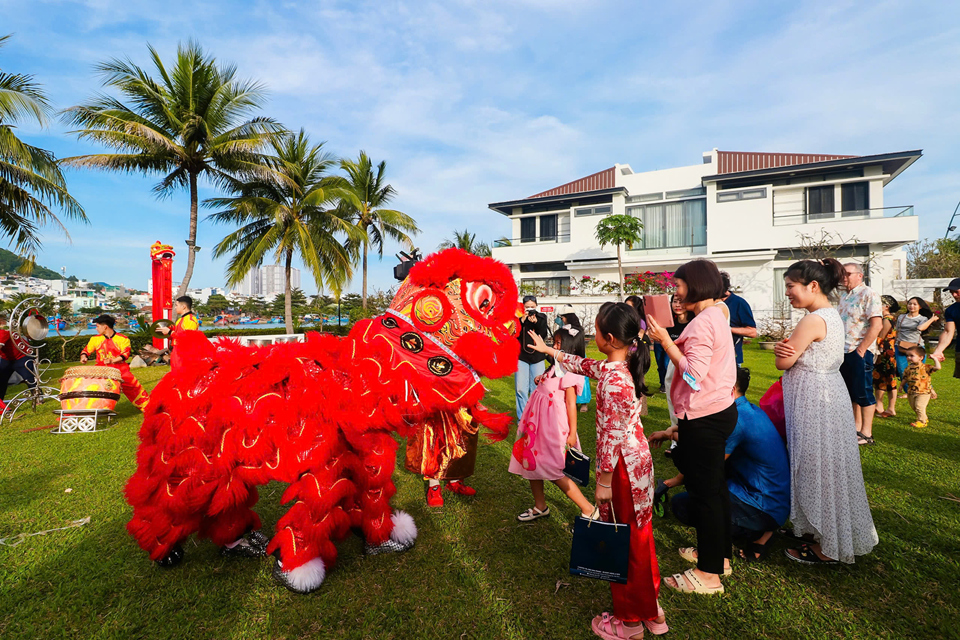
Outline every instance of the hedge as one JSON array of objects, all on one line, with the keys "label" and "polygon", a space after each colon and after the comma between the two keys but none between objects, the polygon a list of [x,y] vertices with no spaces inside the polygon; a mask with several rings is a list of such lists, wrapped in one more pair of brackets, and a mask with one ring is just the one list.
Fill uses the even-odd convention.
[{"label": "hedge", "polygon": [[[53,363],[72,362],[78,362],[83,349],[92,336],[87,335],[62,337],[58,336],[48,337],[40,353],[41,358],[48,359]],[[203,332],[209,337],[223,336],[232,337],[259,335],[281,335],[286,333],[285,327],[262,329],[252,327],[248,329],[217,329]],[[132,353],[136,354],[145,346],[152,342],[152,337],[136,334],[124,334],[130,339]],[[340,327],[325,326],[323,332],[336,335],[346,335],[351,327],[345,325]],[[309,326],[301,329],[306,332],[317,330]],[[64,342],[67,346],[64,352]]]}]

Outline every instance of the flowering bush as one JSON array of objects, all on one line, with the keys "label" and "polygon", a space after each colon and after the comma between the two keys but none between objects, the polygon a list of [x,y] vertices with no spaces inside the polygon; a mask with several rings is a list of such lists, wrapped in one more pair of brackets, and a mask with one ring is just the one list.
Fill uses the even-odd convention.
[{"label": "flowering bush", "polygon": [[625,292],[634,295],[639,295],[662,294],[671,292],[674,288],[673,281],[674,272],[657,272],[647,271],[642,273],[633,273],[624,275],[625,285]]}]

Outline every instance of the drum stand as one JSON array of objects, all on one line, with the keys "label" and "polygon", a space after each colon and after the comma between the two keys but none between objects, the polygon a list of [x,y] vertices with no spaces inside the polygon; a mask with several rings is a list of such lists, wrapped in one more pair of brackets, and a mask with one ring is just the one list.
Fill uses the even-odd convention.
[{"label": "drum stand", "polygon": [[98,428],[98,424],[102,418],[106,419],[107,427],[116,415],[114,411],[103,409],[80,409],[66,410],[58,409],[53,412],[59,416],[58,426],[50,432],[56,434],[85,433],[90,433],[102,430]]},{"label": "drum stand", "polygon": [[[26,365],[34,377],[34,385],[21,392],[8,402],[3,412],[0,416],[0,425],[5,421],[11,422],[15,419],[17,411],[25,405],[30,405],[35,413],[42,404],[50,400],[59,401],[59,390],[43,384],[42,375],[50,364],[48,360],[41,361],[35,351]],[[42,370],[40,365],[44,365]]]}]

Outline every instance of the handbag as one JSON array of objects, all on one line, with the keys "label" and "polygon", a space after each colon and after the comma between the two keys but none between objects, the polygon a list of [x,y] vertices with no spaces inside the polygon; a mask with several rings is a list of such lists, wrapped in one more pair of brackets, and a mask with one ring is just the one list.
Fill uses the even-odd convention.
[{"label": "handbag", "polygon": [[786,443],[785,414],[782,383],[779,378],[764,394],[760,399],[759,406],[769,418]]},{"label": "handbag", "polygon": [[614,522],[610,523],[595,519],[598,515],[599,507],[590,518],[580,515],[575,519],[570,561],[570,574],[622,584],[626,584],[628,579],[630,536],[630,524],[616,522],[616,517],[611,504]]},{"label": "handbag", "polygon": [[572,448],[568,448],[565,455],[564,475],[572,480],[579,485],[584,487],[588,485],[590,480],[590,465],[591,459],[578,449]]}]

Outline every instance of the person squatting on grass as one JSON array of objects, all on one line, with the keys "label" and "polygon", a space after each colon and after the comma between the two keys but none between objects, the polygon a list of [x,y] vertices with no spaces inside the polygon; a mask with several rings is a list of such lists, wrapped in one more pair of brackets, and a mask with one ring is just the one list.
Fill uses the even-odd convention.
[{"label": "person squatting on grass", "polygon": [[724,461],[726,442],[737,422],[737,409],[733,396],[737,369],[732,335],[723,303],[724,285],[719,271],[712,261],[698,259],[681,265],[674,274],[675,296],[686,310],[696,314],[675,342],[651,315],[647,317],[648,333],[653,341],[661,343],[676,369],[669,391],[678,425],[679,447],[685,448],[685,482],[691,501],[692,517],[696,527],[698,556],[697,567],[666,579],[667,586],[685,593],[717,594],[725,591],[719,576],[724,570],[724,561],[732,552],[730,501],[725,476]]},{"label": "person squatting on grass", "polygon": [[647,395],[644,376],[650,364],[649,350],[639,347],[640,318],[632,307],[624,303],[607,302],[600,307],[595,323],[596,348],[607,357],[605,361],[587,359],[548,347],[540,337],[529,332],[535,350],[549,355],[567,371],[597,379],[597,467],[595,500],[601,505],[601,515],[605,521],[611,521],[614,512],[618,521],[636,523],[630,538],[628,584],[611,583],[613,614],[605,612],[591,620],[594,633],[604,639],[642,638],[644,626],[656,636],[668,632],[664,614],[658,603],[660,579],[652,529],[653,464],[641,421],[641,396]]},{"label": "person squatting on grass", "polygon": [[926,353],[924,348],[919,346],[905,348],[905,354],[908,364],[902,376],[903,389],[907,393],[910,406],[916,412],[917,420],[910,425],[916,428],[924,428],[929,424],[926,409],[931,398],[932,388],[931,373],[941,369],[941,364],[939,360],[931,358],[932,364],[924,364]]},{"label": "person squatting on grass", "polygon": [[[579,507],[585,516],[590,517],[595,509],[573,481],[564,475],[566,448],[580,449],[577,427],[577,397],[586,383],[583,376],[567,371],[555,364],[534,380],[537,386],[529,398],[518,425],[516,439],[508,469],[512,473],[529,480],[534,499],[534,506],[516,517],[522,522],[528,522],[551,515],[544,493],[544,479],[553,482]],[[553,349],[581,357],[585,356],[584,331],[567,324],[553,334]]]},{"label": "person squatting on grass", "polygon": [[[763,560],[769,552],[773,534],[788,518],[790,506],[790,485],[789,462],[784,442],[776,428],[763,410],[749,402],[745,396],[750,384],[750,370],[741,366],[737,371],[735,401],[738,412],[737,425],[726,443],[727,483],[731,498],[732,537],[741,548],[739,558],[749,561]],[[684,449],[680,446],[674,454],[673,459],[681,473],[661,483],[656,490],[657,497],[665,501],[667,489],[683,485]],[[679,521],[693,527],[689,494],[685,492],[674,496],[671,502],[671,510]],[[654,447],[676,436],[676,427],[650,435],[649,440]],[[693,563],[697,560],[696,548],[681,549],[681,555]],[[729,573],[729,559],[725,559],[724,573]]]},{"label": "person squatting on grass", "polygon": [[851,404],[846,394],[837,394],[843,383],[840,371],[844,364],[845,324],[827,298],[844,279],[844,268],[838,261],[829,258],[821,261],[805,260],[792,264],[785,273],[786,294],[793,308],[808,310],[789,337],[775,345],[776,367],[784,372],[782,379],[787,440],[791,468],[790,515],[794,530],[784,532],[804,545],[784,551],[789,560],[809,564],[854,563],[855,556],[868,554],[879,541],[865,490]]}]

